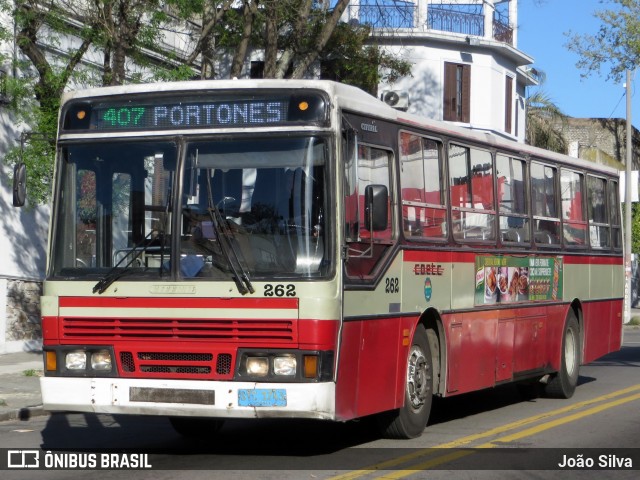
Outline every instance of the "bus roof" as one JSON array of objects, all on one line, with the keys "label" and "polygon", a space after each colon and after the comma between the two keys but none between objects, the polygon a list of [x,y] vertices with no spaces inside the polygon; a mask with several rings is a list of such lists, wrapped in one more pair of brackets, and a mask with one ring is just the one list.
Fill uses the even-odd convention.
[{"label": "bus roof", "polygon": [[491,133],[476,131],[449,123],[423,117],[394,109],[380,100],[356,87],[327,80],[269,79],[233,79],[231,80],[210,80],[135,84],[94,88],[65,92],[62,97],[62,106],[69,101],[82,99],[133,94],[179,92],[185,93],[210,90],[291,89],[315,89],[327,92],[331,98],[336,99],[336,106],[341,109],[368,115],[441,134],[460,138],[464,140],[486,144],[491,147],[504,149],[516,154],[525,155],[558,162],[576,167],[598,171],[617,176],[620,170],[611,167],[542,149],[501,137]]}]

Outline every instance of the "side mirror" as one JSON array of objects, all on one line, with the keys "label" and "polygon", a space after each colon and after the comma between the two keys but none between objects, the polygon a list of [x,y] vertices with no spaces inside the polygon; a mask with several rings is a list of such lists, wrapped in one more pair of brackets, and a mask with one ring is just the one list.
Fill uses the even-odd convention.
[{"label": "side mirror", "polygon": [[388,190],[386,186],[372,184],[374,185],[367,185],[364,192],[365,200],[365,224],[367,229],[371,231],[381,231],[386,229],[388,225]]},{"label": "side mirror", "polygon": [[13,179],[13,207],[21,207],[25,205],[26,197],[26,165],[23,163],[19,163],[14,166]]}]

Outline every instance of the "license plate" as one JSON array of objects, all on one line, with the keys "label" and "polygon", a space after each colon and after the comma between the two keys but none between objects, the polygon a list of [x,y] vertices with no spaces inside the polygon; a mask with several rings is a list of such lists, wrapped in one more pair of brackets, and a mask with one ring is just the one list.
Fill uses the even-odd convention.
[{"label": "license plate", "polygon": [[286,389],[238,389],[238,406],[259,407],[285,407],[287,403]]}]

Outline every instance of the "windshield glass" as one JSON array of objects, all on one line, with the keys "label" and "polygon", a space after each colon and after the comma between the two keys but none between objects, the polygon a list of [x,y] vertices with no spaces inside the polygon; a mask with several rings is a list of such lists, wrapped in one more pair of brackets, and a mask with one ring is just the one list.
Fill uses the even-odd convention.
[{"label": "windshield glass", "polygon": [[[186,144],[184,162],[179,162],[177,142],[118,142],[71,145],[62,149],[52,247],[51,274],[56,277],[97,279],[100,293],[124,274],[127,279],[144,278],[196,278],[214,280],[242,280],[251,291],[250,280],[262,278],[320,276],[328,273],[328,259],[324,220],[326,208],[326,140],[317,137],[289,138],[264,139],[206,141]],[[183,165],[182,174],[177,174],[178,165]]]},{"label": "windshield glass", "polygon": [[[324,140],[316,137],[301,138],[282,138],[203,142],[188,145],[182,205],[183,221],[180,248],[182,274],[186,276],[208,278],[224,276],[237,256],[239,264],[253,278],[277,276],[313,276],[326,274],[328,254],[324,226],[326,170],[326,145]],[[229,237],[230,251],[226,256],[220,240],[222,235]]]},{"label": "windshield glass", "polygon": [[177,145],[169,143],[118,143],[71,146],[63,149],[58,198],[59,203],[54,229],[52,269],[54,275],[85,275],[89,273],[99,274],[115,266],[160,274],[164,258],[169,259],[170,237],[170,194],[177,164]]}]

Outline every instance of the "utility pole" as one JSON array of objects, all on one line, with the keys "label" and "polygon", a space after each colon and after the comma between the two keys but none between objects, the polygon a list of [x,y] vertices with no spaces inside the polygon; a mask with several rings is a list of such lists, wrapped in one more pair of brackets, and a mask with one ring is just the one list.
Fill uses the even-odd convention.
[{"label": "utility pole", "polygon": [[631,184],[632,174],[632,137],[631,114],[631,71],[627,69],[626,74],[626,151],[625,198],[625,224],[624,249],[625,271],[625,282],[624,323],[629,323],[631,319],[631,293],[632,261],[631,263],[632,227],[631,223],[632,215],[632,201],[631,194],[632,188]]}]

